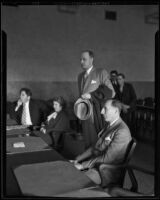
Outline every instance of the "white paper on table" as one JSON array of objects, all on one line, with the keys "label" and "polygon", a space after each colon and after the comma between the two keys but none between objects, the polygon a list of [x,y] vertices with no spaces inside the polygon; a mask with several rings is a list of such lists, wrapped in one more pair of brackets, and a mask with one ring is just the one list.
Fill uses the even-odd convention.
[{"label": "white paper on table", "polygon": [[13,143],[13,147],[16,148],[24,148],[25,146],[24,142],[16,142],[18,143]]}]

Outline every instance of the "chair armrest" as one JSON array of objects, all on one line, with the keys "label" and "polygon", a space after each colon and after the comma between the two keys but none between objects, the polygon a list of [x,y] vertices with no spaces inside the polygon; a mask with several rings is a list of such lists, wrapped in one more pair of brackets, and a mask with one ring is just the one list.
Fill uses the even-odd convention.
[{"label": "chair armrest", "polygon": [[106,168],[111,169],[123,168],[127,166],[126,164],[116,164],[118,165],[114,164],[100,164],[99,167],[100,170],[102,170]]}]

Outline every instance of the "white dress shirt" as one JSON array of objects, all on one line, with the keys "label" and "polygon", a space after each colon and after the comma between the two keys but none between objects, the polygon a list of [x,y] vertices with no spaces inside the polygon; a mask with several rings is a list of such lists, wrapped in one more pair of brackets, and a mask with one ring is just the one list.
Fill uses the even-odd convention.
[{"label": "white dress shirt", "polygon": [[120,117],[117,118],[109,124],[110,128],[119,118]]},{"label": "white dress shirt", "polygon": [[86,70],[85,74],[88,76],[93,67],[93,65],[88,69]]},{"label": "white dress shirt", "polygon": [[25,106],[26,112],[26,125],[32,125],[30,113],[29,108],[29,101],[27,101],[24,106]]}]

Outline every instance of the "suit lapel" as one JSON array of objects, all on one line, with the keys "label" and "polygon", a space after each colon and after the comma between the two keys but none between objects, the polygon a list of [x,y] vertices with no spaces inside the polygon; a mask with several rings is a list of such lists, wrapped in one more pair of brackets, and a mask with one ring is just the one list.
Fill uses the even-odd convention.
[{"label": "suit lapel", "polygon": [[102,141],[106,136],[111,135],[111,138],[113,138],[113,136],[119,125],[121,121],[121,118],[119,119],[111,126],[104,132],[102,136]]},{"label": "suit lapel", "polygon": [[[92,78],[93,78],[93,71],[96,69],[93,67],[85,81],[83,88],[83,93],[86,89],[87,88],[90,86]],[[83,77],[84,77],[84,76],[83,75]]]},{"label": "suit lapel", "polygon": [[83,94],[84,88],[84,83],[85,85],[84,81],[84,77],[85,71],[82,73],[81,80],[81,90]]}]

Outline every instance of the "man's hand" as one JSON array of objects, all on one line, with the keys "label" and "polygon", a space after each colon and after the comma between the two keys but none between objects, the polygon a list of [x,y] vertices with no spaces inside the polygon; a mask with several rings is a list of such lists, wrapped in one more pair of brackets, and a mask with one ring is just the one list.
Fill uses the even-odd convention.
[{"label": "man's hand", "polygon": [[16,105],[15,111],[17,111],[22,104],[22,102],[20,98],[17,102],[17,107]]},{"label": "man's hand", "polygon": [[76,160],[70,160],[71,163],[76,164],[79,162]]},{"label": "man's hand", "polygon": [[20,98],[17,102],[17,105],[18,107],[22,105],[22,100]]},{"label": "man's hand", "polygon": [[80,96],[84,99],[90,99],[91,97],[92,96],[88,93],[86,93]]},{"label": "man's hand", "polygon": [[76,160],[70,160],[70,162],[74,164],[74,165],[78,170],[82,170],[84,168],[82,164],[78,163],[78,161]]},{"label": "man's hand", "polygon": [[83,170],[84,168],[82,164],[77,163],[73,165],[79,170]]},{"label": "man's hand", "polygon": [[45,134],[46,134],[46,129],[42,127],[40,130],[42,132]]},{"label": "man's hand", "polygon": [[116,94],[114,90],[112,90],[112,98],[114,98]]}]

